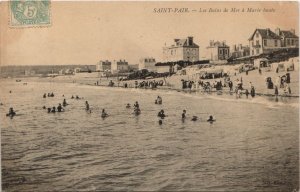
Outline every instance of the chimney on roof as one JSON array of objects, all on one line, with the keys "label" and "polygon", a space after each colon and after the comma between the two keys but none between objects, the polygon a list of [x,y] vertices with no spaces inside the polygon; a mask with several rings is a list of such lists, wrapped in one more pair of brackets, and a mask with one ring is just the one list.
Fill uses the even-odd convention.
[{"label": "chimney on roof", "polygon": [[294,34],[295,34],[295,29],[291,29],[290,31]]},{"label": "chimney on roof", "polygon": [[[181,39],[174,39],[175,44],[177,47],[178,43],[178,41]],[[172,46],[173,46],[173,45],[172,44]]]},{"label": "chimney on roof", "polygon": [[275,33],[278,35],[280,35],[280,28],[277,27],[275,30]]},{"label": "chimney on roof", "polygon": [[225,46],[226,45],[226,41],[225,40],[222,42],[222,46]]},{"label": "chimney on roof", "polygon": [[267,36],[271,35],[270,34],[270,29],[268,28],[266,29],[267,33]]},{"label": "chimney on roof", "polygon": [[193,44],[193,37],[190,36],[187,38],[188,42],[188,46],[194,45]]}]

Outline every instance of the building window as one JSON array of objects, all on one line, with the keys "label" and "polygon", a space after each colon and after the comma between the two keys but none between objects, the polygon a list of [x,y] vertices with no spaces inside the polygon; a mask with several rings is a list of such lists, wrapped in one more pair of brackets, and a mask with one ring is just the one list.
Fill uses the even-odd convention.
[{"label": "building window", "polygon": [[252,55],[254,55],[254,50],[252,50]]},{"label": "building window", "polygon": [[278,45],[278,43],[276,39],[275,41],[275,47],[279,46]]},{"label": "building window", "polygon": [[290,43],[290,39],[287,39],[287,44],[289,47]]},{"label": "building window", "polygon": [[224,51],[224,55],[227,55],[227,50],[225,49]]},{"label": "building window", "polygon": [[256,35],[257,39],[259,37],[259,33],[257,31]]},{"label": "building window", "polygon": [[259,49],[256,49],[256,54],[259,54]]},{"label": "building window", "polygon": [[256,40],[256,45],[259,45],[259,40]]},{"label": "building window", "polygon": [[254,46],[254,41],[252,41],[252,46]]},{"label": "building window", "polygon": [[221,48],[219,51],[219,54],[223,54],[223,52]]},{"label": "building window", "polygon": [[294,39],[291,39],[291,45],[294,45]]},{"label": "building window", "polygon": [[264,40],[264,46],[267,46],[267,40]]}]

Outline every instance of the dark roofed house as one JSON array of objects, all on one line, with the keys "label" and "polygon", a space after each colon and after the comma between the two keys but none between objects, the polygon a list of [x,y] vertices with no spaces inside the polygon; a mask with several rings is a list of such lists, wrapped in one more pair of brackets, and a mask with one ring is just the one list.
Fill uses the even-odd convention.
[{"label": "dark roofed house", "polygon": [[273,32],[268,28],[266,29],[256,29],[249,39],[250,53],[251,56],[255,55],[259,55],[264,53],[268,53],[281,48],[281,37],[275,33]]},{"label": "dark roofed house", "polygon": [[282,47],[299,47],[299,37],[295,34],[295,30],[293,29],[289,30],[291,31],[285,30],[280,30],[280,28],[276,28],[275,31],[275,33],[281,37],[281,41]]}]

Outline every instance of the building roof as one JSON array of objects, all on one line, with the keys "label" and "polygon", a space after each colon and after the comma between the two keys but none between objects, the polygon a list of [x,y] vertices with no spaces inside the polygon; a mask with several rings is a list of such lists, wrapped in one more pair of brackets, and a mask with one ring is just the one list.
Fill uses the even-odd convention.
[{"label": "building roof", "polygon": [[249,39],[249,40],[253,40],[253,38],[256,33],[256,31],[258,31],[260,35],[261,35],[263,39],[281,39],[281,37],[275,33],[273,32],[269,29],[256,29]]},{"label": "building roof", "polygon": [[199,48],[199,46],[193,42],[192,41],[192,45],[188,45],[188,39],[175,39],[175,45],[173,45],[166,48],[179,47],[186,47],[195,48]]},{"label": "building roof", "polygon": [[206,48],[217,47],[224,47],[229,48],[228,44],[227,46],[226,44],[223,40],[223,42],[217,41],[213,41],[209,42],[213,44],[211,44]]},{"label": "building roof", "polygon": [[280,35],[286,38],[297,38],[299,37],[290,31],[280,31]]}]

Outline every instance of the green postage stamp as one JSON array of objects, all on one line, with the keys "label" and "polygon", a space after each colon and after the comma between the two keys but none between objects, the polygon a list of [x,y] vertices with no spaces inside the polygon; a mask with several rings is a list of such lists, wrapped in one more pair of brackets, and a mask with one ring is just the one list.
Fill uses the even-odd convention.
[{"label": "green postage stamp", "polygon": [[32,27],[49,26],[51,23],[50,4],[50,0],[36,0],[32,1],[26,0],[12,0],[14,1],[10,1],[10,25],[13,27],[25,27],[34,26]]}]

